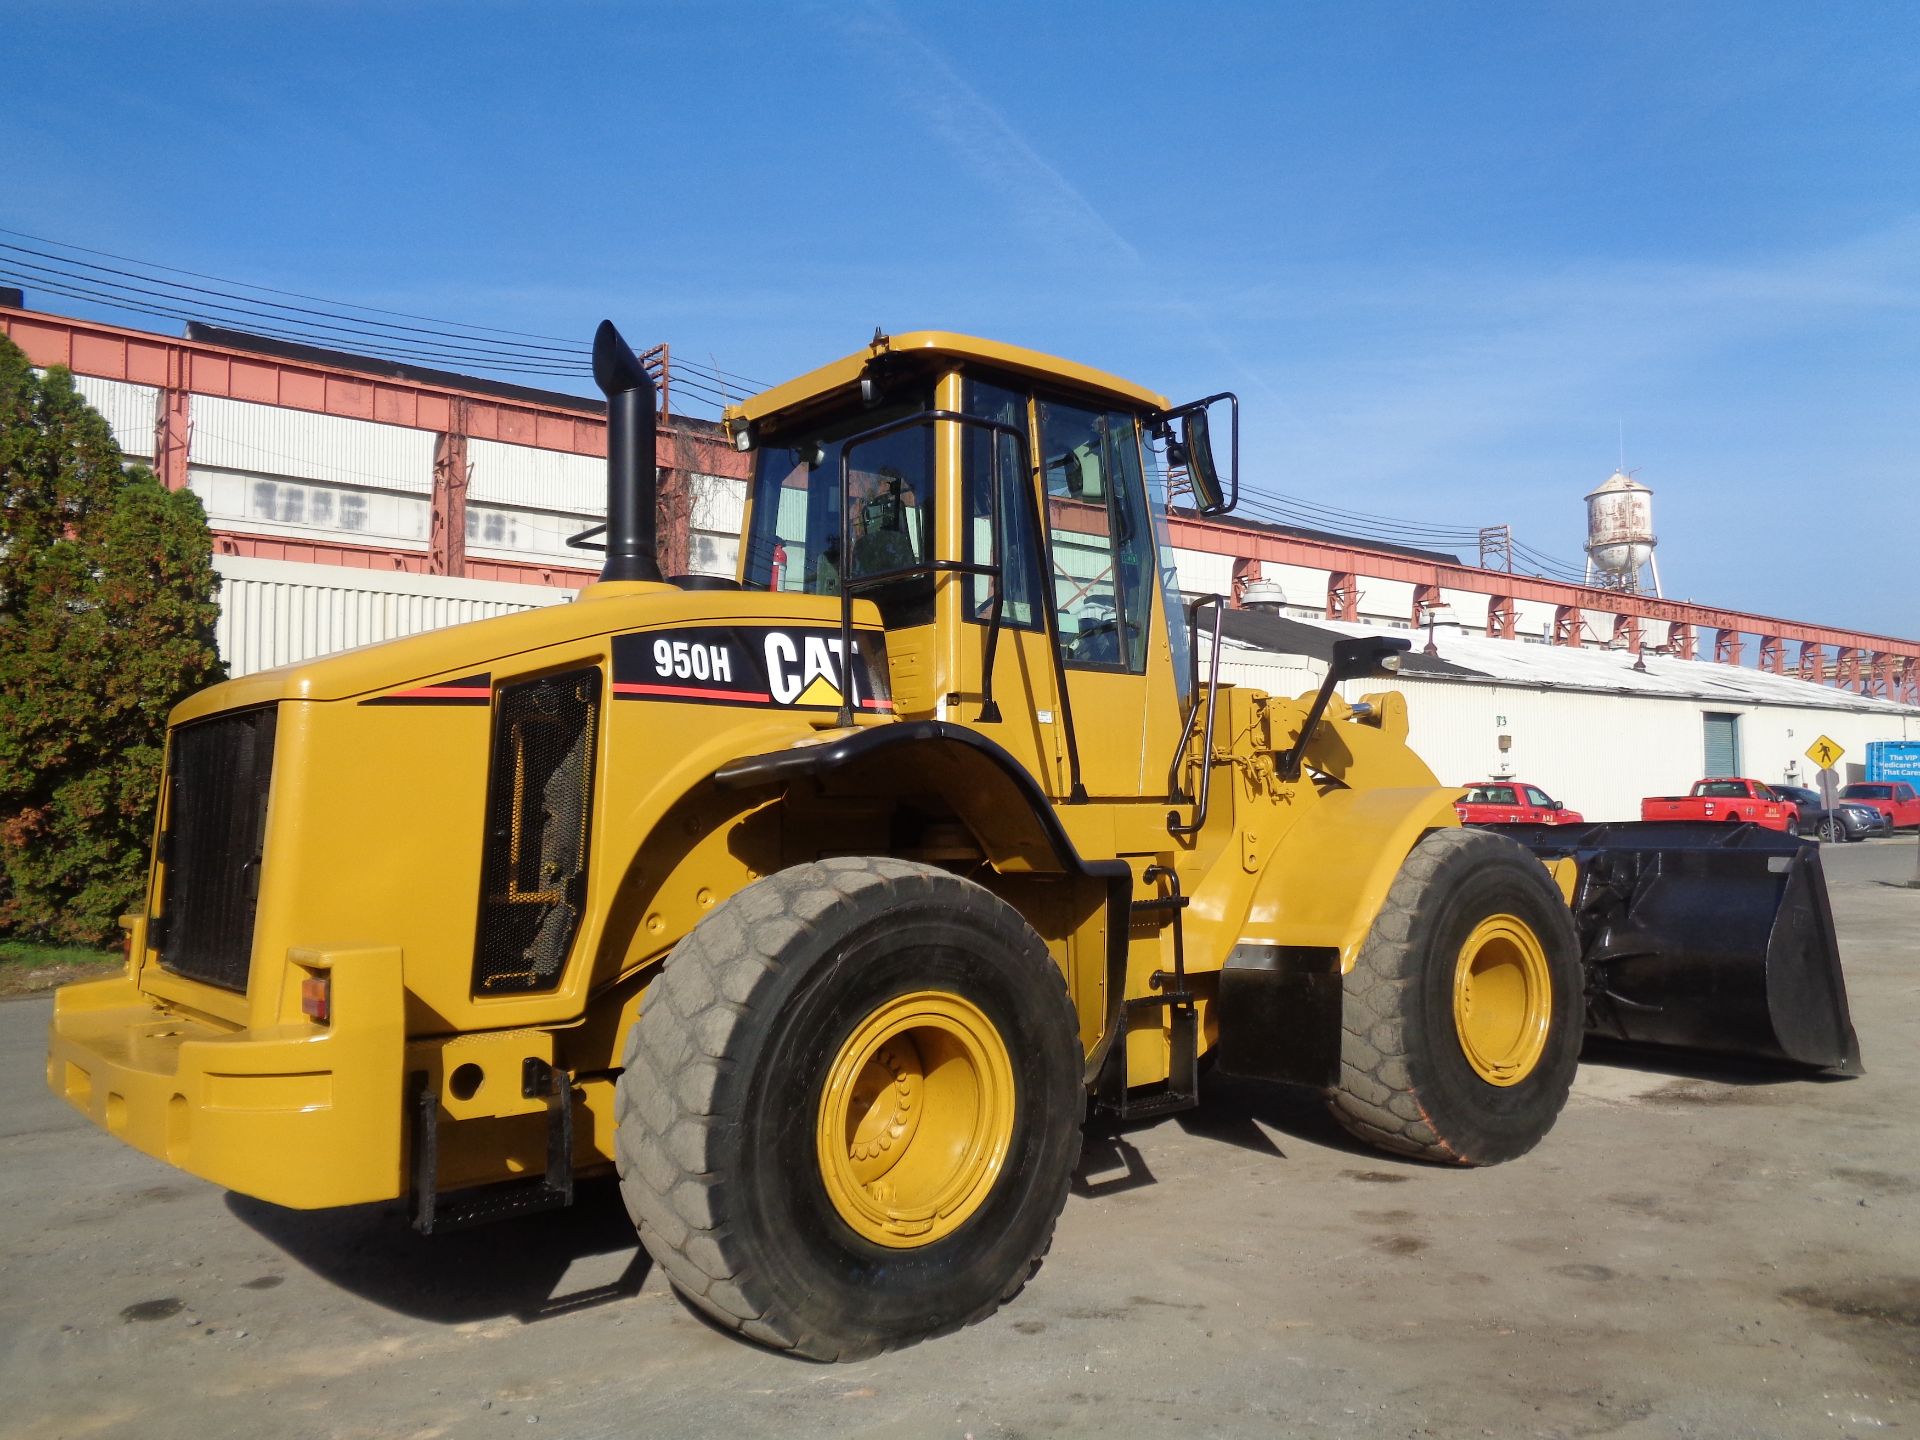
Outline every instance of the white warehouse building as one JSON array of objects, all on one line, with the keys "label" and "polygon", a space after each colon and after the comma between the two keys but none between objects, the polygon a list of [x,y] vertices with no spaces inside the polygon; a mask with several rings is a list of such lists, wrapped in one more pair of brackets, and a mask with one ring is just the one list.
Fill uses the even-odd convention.
[{"label": "white warehouse building", "polygon": [[[1772,783],[1815,786],[1817,770],[1805,752],[1824,736],[1845,752],[1837,769],[1842,784],[1859,778],[1869,740],[1920,739],[1920,709],[1746,667],[1704,663],[1645,652],[1637,661],[1625,651],[1518,643],[1436,628],[1433,655],[1424,654],[1424,633],[1401,635],[1414,643],[1397,678],[1347,681],[1338,688],[1347,699],[1390,688],[1406,696],[1412,746],[1445,783],[1462,785],[1509,776],[1533,783],[1589,820],[1638,820],[1641,797],[1682,793],[1706,775],[1743,775]],[[1319,686],[1335,639],[1393,633],[1388,627],[1316,619],[1311,623],[1245,609],[1226,612],[1220,656],[1221,679],[1278,694],[1299,694]]]},{"label": "white warehouse building", "polygon": [[[1189,525],[1173,557],[1185,596],[1218,594],[1260,607],[1226,613],[1222,676],[1281,694],[1314,689],[1339,634],[1399,632],[1415,645],[1396,687],[1408,697],[1413,744],[1445,783],[1464,784],[1504,774],[1527,780],[1595,820],[1636,818],[1640,796],[1679,792],[1706,773],[1740,773],[1775,782],[1812,782],[1806,748],[1823,736],[1845,749],[1841,779],[1857,779],[1868,740],[1920,739],[1920,710],[1866,690],[1816,684],[1750,665],[1675,658],[1651,643],[1638,652],[1608,647],[1621,636],[1616,612],[1586,608],[1598,591],[1567,590],[1578,601],[1561,607],[1517,589],[1500,602],[1451,557],[1329,536],[1262,561],[1227,552],[1237,539],[1314,535],[1253,523],[1230,530]],[[473,434],[463,448],[464,573],[425,573],[435,538],[436,432],[372,409],[364,419],[230,394],[202,394],[195,385],[178,474],[207,506],[222,584],[218,643],[234,676],[453,623],[568,601],[596,563],[565,540],[604,515],[604,461],[544,443],[539,425],[514,432],[525,443]],[[744,487],[707,448],[691,447],[674,461],[687,481],[685,568],[696,573],[733,574]],[[155,463],[171,393],[160,385],[91,374],[76,361],[76,387],[105,415],[128,456]],[[1365,569],[1364,543],[1382,560],[1432,560],[1429,585]],[[178,343],[54,320],[104,346]],[[1353,574],[1298,562],[1326,554]],[[1348,683],[1354,697],[1387,682]],[[561,425],[600,423],[588,412]],[[1193,535],[1221,550],[1190,548]],[[1438,655],[1420,653],[1430,635]]]}]

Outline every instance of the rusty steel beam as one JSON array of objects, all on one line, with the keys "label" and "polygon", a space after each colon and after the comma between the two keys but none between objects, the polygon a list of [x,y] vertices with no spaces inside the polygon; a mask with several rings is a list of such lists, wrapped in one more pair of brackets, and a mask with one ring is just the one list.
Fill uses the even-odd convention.
[{"label": "rusty steel beam", "polygon": [[1582,609],[1576,605],[1562,604],[1555,607],[1551,639],[1552,644],[1562,646],[1577,647],[1582,644]]},{"label": "rusty steel beam", "polygon": [[1729,630],[1840,647],[1875,649],[1920,659],[1920,641],[1853,631],[1682,601],[1427,560],[1402,554],[1251,530],[1217,521],[1177,515],[1169,517],[1170,538],[1176,546],[1416,584],[1435,584],[1443,588],[1613,614],[1628,613],[1643,619],[1698,629]]},{"label": "rusty steel beam", "polygon": [[0,309],[0,328],[37,366],[62,365],[77,373],[150,386],[439,432],[448,430],[456,402],[467,404],[467,435],[580,455],[605,456],[605,422],[595,402],[581,399],[579,408],[465,392],[446,386],[386,377],[36,312]]},{"label": "rusty steel beam", "polygon": [[429,573],[457,576],[466,575],[466,499],[469,479],[468,438],[464,430],[466,401],[457,401],[447,429],[436,436],[433,463],[433,486],[431,500],[431,536],[429,546]]},{"label": "rusty steel beam", "polygon": [[1642,623],[1640,617],[1627,612],[1617,612],[1614,617],[1612,644],[1616,647],[1623,648],[1638,657],[1643,647]]},{"label": "rusty steel beam", "polygon": [[1326,606],[1326,617],[1333,620],[1354,621],[1358,619],[1358,604],[1359,594],[1357,576],[1353,573],[1336,570],[1329,573]]},{"label": "rusty steel beam", "polygon": [[[218,531],[213,536],[213,553],[400,573],[432,574],[430,551],[342,543],[324,539]],[[598,571],[537,562],[517,562],[467,558],[464,568],[464,578],[579,589],[593,582]]]},{"label": "rusty steel beam", "polygon": [[[202,394],[596,457],[605,455],[605,421],[596,403],[583,399],[577,405],[503,397],[169,337],[73,318],[0,306],[0,329],[38,365],[63,365],[77,373],[152,386],[162,391],[162,414],[157,417],[157,465],[169,485],[184,486],[191,394]],[[1407,556],[1365,547],[1270,534],[1212,520],[1176,515],[1168,518],[1175,545],[1251,560],[1270,560],[1329,571],[1328,618],[1358,619],[1358,582],[1364,576],[1501,597],[1509,606],[1520,600],[1668,623],[1673,652],[1692,655],[1695,626],[1834,647],[1847,657],[1845,684],[1862,685],[1860,652],[1872,651],[1920,661],[1920,641],[1879,635]],[[669,425],[679,449],[671,469],[743,477],[746,461],[716,436],[686,434]],[[568,567],[469,561],[466,573],[498,572],[563,578],[532,583],[575,584],[580,573]],[[283,542],[315,553],[412,556],[425,567],[428,555],[314,541]],[[280,542],[274,537],[250,537],[261,554]],[[455,406],[465,406],[465,423],[455,424]]]}]

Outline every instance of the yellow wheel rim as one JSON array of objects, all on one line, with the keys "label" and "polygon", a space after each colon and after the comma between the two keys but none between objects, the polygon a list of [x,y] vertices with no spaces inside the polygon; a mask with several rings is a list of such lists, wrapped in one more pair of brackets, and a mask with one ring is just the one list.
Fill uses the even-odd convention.
[{"label": "yellow wheel rim", "polygon": [[1535,1068],[1545,1048],[1552,1012],[1551,980],[1545,950],[1532,928],[1514,916],[1498,913],[1479,922],[1462,946],[1456,965],[1453,990],[1453,1014],[1461,1048],[1470,1066],[1481,1079],[1495,1086],[1511,1086],[1524,1080]]},{"label": "yellow wheel rim", "polygon": [[839,1215],[862,1239],[890,1248],[913,1248],[936,1242],[962,1225],[986,1199],[1005,1162],[1013,1130],[1015,1090],[1011,1058],[997,1029],[975,1005],[951,992],[921,991],[889,999],[856,1026],[831,1063],[822,1092],[816,1130],[819,1165],[826,1192]]}]

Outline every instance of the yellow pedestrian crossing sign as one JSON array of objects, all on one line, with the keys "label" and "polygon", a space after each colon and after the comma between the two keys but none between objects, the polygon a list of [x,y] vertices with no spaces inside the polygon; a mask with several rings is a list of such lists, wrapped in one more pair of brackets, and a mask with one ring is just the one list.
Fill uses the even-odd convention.
[{"label": "yellow pedestrian crossing sign", "polygon": [[1823,734],[1804,753],[1821,769],[1833,769],[1846,752],[1839,744]]}]

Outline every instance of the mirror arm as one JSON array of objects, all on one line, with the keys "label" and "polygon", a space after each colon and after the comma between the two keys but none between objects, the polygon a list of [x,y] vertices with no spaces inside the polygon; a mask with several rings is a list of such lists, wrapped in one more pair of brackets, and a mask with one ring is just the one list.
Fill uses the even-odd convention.
[{"label": "mirror arm", "polygon": [[1317,729],[1324,715],[1335,687],[1341,678],[1336,667],[1330,665],[1297,738],[1280,759],[1277,766],[1278,778],[1284,782],[1296,782],[1300,778],[1304,751],[1311,737]]},{"label": "mirror arm", "polygon": [[1323,718],[1335,686],[1343,680],[1381,673],[1397,673],[1401,656],[1411,648],[1411,641],[1396,637],[1366,637],[1335,642],[1326,674],[1296,740],[1277,762],[1277,772],[1281,781],[1294,782],[1300,778],[1304,751]]}]

